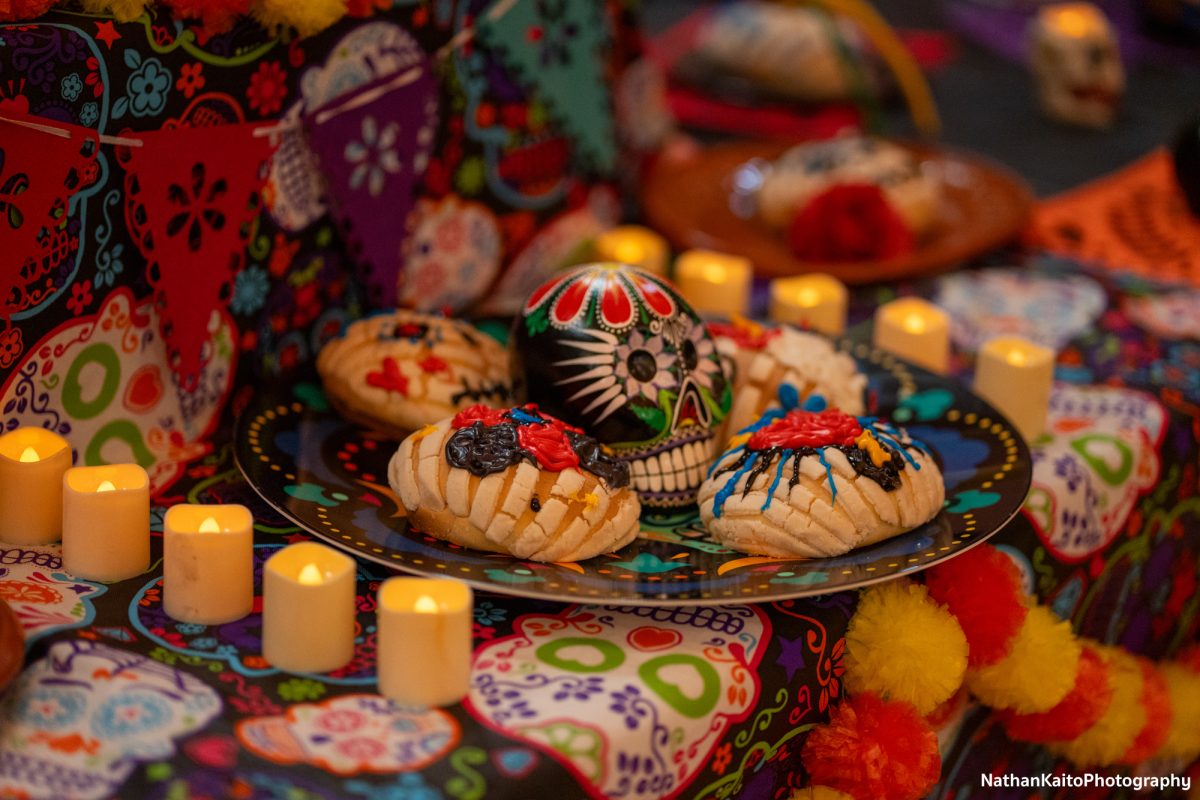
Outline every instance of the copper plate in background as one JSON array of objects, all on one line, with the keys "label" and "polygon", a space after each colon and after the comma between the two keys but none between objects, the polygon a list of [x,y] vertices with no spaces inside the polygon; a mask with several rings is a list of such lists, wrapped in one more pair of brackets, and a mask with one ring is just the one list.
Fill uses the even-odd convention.
[{"label": "copper plate in background", "polygon": [[758,276],[774,277],[824,271],[849,284],[909,279],[945,271],[1006,243],[1020,232],[1032,209],[1033,195],[1024,181],[1012,172],[979,156],[919,144],[897,142],[916,154],[925,167],[943,176],[942,210],[935,227],[910,254],[889,260],[820,263],[799,261],[792,253],[784,235],[752,217],[742,218],[732,209],[734,175],[740,167],[756,159],[774,160],[794,144],[785,142],[745,141],[712,146],[688,161],[660,163],[645,182],[640,196],[648,223],[669,238],[676,247],[711,249],[749,257]]}]

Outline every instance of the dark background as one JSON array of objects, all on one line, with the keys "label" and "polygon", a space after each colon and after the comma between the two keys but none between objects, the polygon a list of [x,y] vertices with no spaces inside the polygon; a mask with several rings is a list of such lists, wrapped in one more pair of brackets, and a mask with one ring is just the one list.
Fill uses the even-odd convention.
[{"label": "dark background", "polygon": [[[1111,130],[1100,132],[1068,128],[1048,121],[1039,114],[1027,68],[980,47],[964,37],[955,36],[959,53],[952,63],[929,76],[943,122],[942,142],[984,153],[1014,169],[1030,183],[1039,196],[1056,193],[1115,170],[1172,139],[1179,126],[1200,112],[1200,54],[1186,64],[1126,63],[1127,86],[1118,121]],[[875,5],[890,23],[899,28],[948,29],[942,3],[937,0],[876,0]],[[643,12],[648,32],[661,31],[705,4],[691,0],[644,0]],[[904,134],[911,131],[901,108],[889,115],[888,133]]]}]

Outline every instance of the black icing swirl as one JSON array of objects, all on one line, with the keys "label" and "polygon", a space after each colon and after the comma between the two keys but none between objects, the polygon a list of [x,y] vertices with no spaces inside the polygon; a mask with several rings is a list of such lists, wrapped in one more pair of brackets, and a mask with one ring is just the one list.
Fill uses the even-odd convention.
[{"label": "black icing swirl", "polygon": [[620,460],[605,451],[598,441],[589,436],[568,432],[567,437],[580,462],[580,467],[600,477],[613,489],[620,489],[630,484],[630,468],[628,463]]},{"label": "black icing swirl", "polygon": [[448,463],[453,467],[467,470],[479,477],[503,471],[523,460],[534,460],[519,447],[515,425],[509,424],[486,426],[481,422],[476,422],[469,426],[457,429],[448,439],[445,448]]}]

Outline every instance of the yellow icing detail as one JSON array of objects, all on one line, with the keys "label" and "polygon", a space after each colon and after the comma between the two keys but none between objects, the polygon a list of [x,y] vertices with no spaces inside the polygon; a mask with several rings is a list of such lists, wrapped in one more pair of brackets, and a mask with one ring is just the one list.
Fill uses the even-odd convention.
[{"label": "yellow icing detail", "polygon": [[730,449],[738,447],[746,443],[752,435],[749,433],[740,433],[730,438],[727,448]]},{"label": "yellow icing detail", "polygon": [[876,467],[881,467],[891,459],[890,455],[872,434],[869,430],[864,429],[860,435],[855,439],[855,445],[864,450],[870,455],[872,461]]},{"label": "yellow icing detail", "polygon": [[731,323],[736,329],[744,331],[752,337],[760,337],[765,331],[764,326],[735,312],[731,317]]},{"label": "yellow icing detail", "polygon": [[437,431],[438,429],[437,425],[429,424],[419,430],[412,435],[413,441],[416,442],[421,440]]},{"label": "yellow icing detail", "polygon": [[595,493],[591,492],[582,495],[577,492],[574,496],[575,501],[584,503],[586,510],[590,511],[599,505],[599,498]]}]

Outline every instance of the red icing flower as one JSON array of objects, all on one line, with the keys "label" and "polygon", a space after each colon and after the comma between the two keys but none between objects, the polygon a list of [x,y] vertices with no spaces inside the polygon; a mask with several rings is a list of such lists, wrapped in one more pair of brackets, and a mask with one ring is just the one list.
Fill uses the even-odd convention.
[{"label": "red icing flower", "polygon": [[781,334],[781,328],[768,327],[736,316],[731,322],[709,322],[706,326],[711,336],[731,339],[741,348],[762,351],[770,341]]},{"label": "red icing flower", "polygon": [[394,391],[404,396],[408,394],[407,389],[408,381],[400,371],[397,362],[392,357],[385,357],[381,363],[381,370],[368,373],[366,378],[368,385],[390,392]]},{"label": "red icing flower", "polygon": [[579,460],[564,432],[564,426],[536,423],[517,426],[517,436],[520,447],[533,455],[544,469],[558,471],[579,466]]},{"label": "red icing flower", "polygon": [[815,197],[796,214],[788,231],[789,243],[794,254],[804,261],[823,262],[855,261],[892,258],[911,252],[915,245],[913,233],[879,188],[873,184],[836,184]]},{"label": "red icing flower", "polygon": [[805,447],[817,448],[834,445],[852,445],[863,429],[855,417],[837,410],[826,410],[818,413],[798,410],[793,410],[784,417],[753,433],[748,441],[748,447],[752,450],[762,450],[774,447],[793,449]]},{"label": "red icing flower", "polygon": [[436,356],[430,355],[417,363],[423,372],[431,374],[442,372],[447,370],[449,366],[447,362]]},{"label": "red icing flower", "polygon": [[457,414],[452,421],[452,427],[457,428],[469,427],[476,422],[481,422],[488,427],[500,424],[506,420],[507,409],[496,409],[480,404],[476,404],[465,409]]}]

